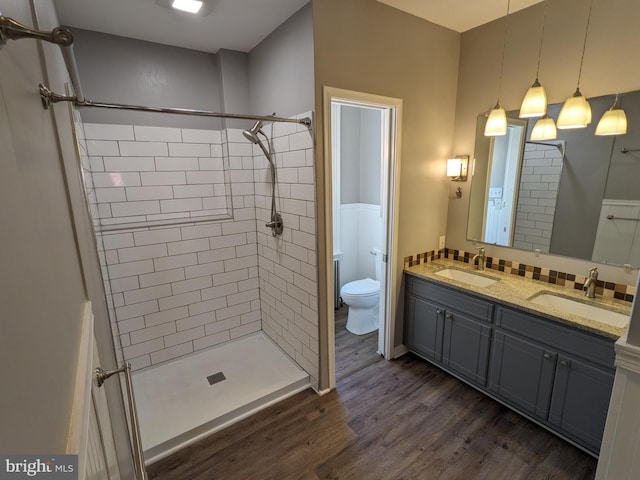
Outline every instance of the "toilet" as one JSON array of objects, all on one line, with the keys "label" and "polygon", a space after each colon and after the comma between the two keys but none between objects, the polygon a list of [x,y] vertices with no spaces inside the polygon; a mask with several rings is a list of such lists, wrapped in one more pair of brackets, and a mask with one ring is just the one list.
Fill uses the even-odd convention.
[{"label": "toilet", "polygon": [[363,335],[374,331],[379,328],[379,308],[380,286],[379,278],[381,278],[382,258],[381,252],[374,248],[371,253],[375,255],[376,271],[376,279],[367,278],[353,281],[345,284],[340,291],[340,295],[342,299],[349,307],[346,328],[350,332],[357,335]]}]

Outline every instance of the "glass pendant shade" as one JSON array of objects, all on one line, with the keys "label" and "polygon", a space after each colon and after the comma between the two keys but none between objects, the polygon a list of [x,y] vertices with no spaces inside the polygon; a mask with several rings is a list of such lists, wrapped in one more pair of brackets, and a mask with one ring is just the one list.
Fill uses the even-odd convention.
[{"label": "glass pendant shade", "polygon": [[546,114],[547,106],[547,98],[545,89],[539,82],[537,78],[536,78],[535,82],[528,90],[522,102],[519,115],[520,118],[526,118],[541,117]]},{"label": "glass pendant shade", "polygon": [[627,133],[627,118],[624,110],[612,107],[610,110],[606,111],[600,120],[596,128],[595,135],[599,135],[603,136],[608,135],[619,135]]},{"label": "glass pendant shade", "polygon": [[585,128],[591,121],[591,108],[589,103],[577,88],[575,93],[565,101],[558,116],[557,127],[559,129],[564,129]]},{"label": "glass pendant shade", "polygon": [[534,126],[531,133],[531,140],[537,141],[544,140],[551,140],[557,138],[557,131],[556,126],[554,120],[545,114],[542,118],[537,121]]},{"label": "glass pendant shade", "polygon": [[497,136],[506,135],[507,129],[506,111],[503,109],[498,102],[495,107],[490,112],[486,122],[484,134],[486,136]]}]

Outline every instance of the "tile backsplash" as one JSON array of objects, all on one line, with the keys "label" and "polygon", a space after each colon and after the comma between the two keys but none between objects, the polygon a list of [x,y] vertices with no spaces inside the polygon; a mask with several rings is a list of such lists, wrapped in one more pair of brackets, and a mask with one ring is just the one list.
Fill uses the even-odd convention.
[{"label": "tile backsplash", "polygon": [[[486,268],[491,269],[526,278],[563,287],[572,290],[582,290],[586,280],[585,276],[572,273],[561,272],[547,268],[538,267],[514,261],[486,256]],[[443,258],[464,263],[469,265],[475,253],[446,248],[438,252],[433,250],[410,256],[404,257],[404,268],[434,261]],[[631,285],[618,284],[601,280],[597,280],[596,294],[606,297],[632,302],[635,294],[636,287]]]}]

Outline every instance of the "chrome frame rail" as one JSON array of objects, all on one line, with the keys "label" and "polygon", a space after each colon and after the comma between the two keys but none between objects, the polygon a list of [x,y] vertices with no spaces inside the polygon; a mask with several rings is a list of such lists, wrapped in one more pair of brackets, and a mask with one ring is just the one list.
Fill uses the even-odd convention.
[{"label": "chrome frame rail", "polygon": [[6,44],[7,39],[16,40],[27,38],[37,39],[58,45],[68,71],[77,101],[81,102],[85,101],[80,82],[72,46],[73,42],[73,35],[69,29],[62,27],[57,27],[50,32],[46,31],[36,30],[20,23],[11,18],[0,15],[0,49]]},{"label": "chrome frame rail", "polygon": [[61,102],[71,102],[76,107],[89,107],[121,110],[140,111],[154,113],[165,113],[172,114],[235,119],[258,120],[270,122],[284,122],[301,124],[310,129],[312,124],[310,117],[306,117],[299,119],[280,117],[275,115],[265,116],[242,114],[225,113],[194,109],[167,107],[156,107],[125,104],[94,102],[86,99],[80,100],[75,96],[67,96],[58,94],[50,90],[42,84],[39,85],[40,94],[44,108],[47,109],[53,104]]}]

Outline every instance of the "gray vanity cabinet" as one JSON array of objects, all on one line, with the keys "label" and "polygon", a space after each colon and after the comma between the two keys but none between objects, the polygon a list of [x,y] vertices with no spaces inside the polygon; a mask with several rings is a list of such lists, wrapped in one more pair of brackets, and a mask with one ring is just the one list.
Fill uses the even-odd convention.
[{"label": "gray vanity cabinet", "polygon": [[491,323],[493,308],[491,303],[460,293],[448,288],[407,276],[407,294],[405,308],[405,330],[404,343],[412,351],[425,358],[433,361],[469,381],[482,386],[486,386],[491,337]]},{"label": "gray vanity cabinet", "polygon": [[439,366],[524,415],[594,454],[599,453],[614,377],[614,340],[513,307],[494,302],[427,280],[405,274],[406,297],[405,310],[405,345],[413,352]]},{"label": "gray vanity cabinet", "polygon": [[447,308],[445,315],[442,362],[452,371],[479,385],[486,385],[491,335],[491,326],[482,321],[477,321],[469,316]]},{"label": "gray vanity cabinet", "polygon": [[444,310],[434,304],[416,296],[409,296],[406,305],[407,310],[405,326],[405,345],[423,356],[436,361],[441,361],[442,357],[442,334],[444,326]]},{"label": "gray vanity cabinet", "polygon": [[489,386],[489,390],[518,410],[540,421],[565,437],[574,441],[594,453],[599,453],[614,377],[614,341],[570,326],[561,324],[518,310],[497,306]]},{"label": "gray vanity cabinet", "polygon": [[566,355],[559,355],[558,360],[549,417],[549,422],[568,437],[573,439],[595,452],[599,452],[605,425],[607,412],[614,381],[614,372]]},{"label": "gray vanity cabinet", "polygon": [[508,401],[525,412],[545,421],[548,417],[557,359],[557,353],[545,347],[514,335],[500,331],[495,331],[494,338],[489,387],[491,392]]}]

